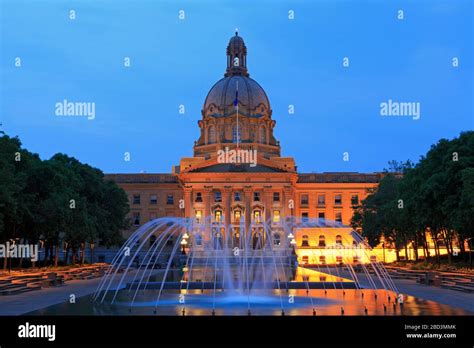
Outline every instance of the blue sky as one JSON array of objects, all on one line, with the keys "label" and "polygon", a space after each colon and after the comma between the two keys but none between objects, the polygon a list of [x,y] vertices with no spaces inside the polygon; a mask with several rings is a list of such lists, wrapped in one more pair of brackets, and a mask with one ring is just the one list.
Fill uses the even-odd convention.
[{"label": "blue sky", "polygon": [[[48,1],[0,0],[1,42],[0,127],[9,135],[18,135],[26,148],[47,158],[58,152],[66,153],[107,172],[169,172],[181,157],[192,157],[192,146],[199,136],[197,122],[201,117],[201,108],[210,87],[223,76],[226,64],[225,49],[237,26],[248,47],[247,63],[251,76],[261,84],[269,97],[277,125],[274,132],[282,147],[282,155],[295,157],[299,172],[346,171],[370,172],[383,170],[389,160],[416,160],[441,138],[453,138],[462,131],[473,129],[473,5],[471,0],[419,1],[180,1],[101,0],[89,1]],[[55,116],[55,104],[63,100],[96,102],[96,119]],[[409,117],[381,117],[379,104],[389,100],[420,103],[421,117],[416,121]],[[123,57],[131,57],[131,68],[123,67]],[[349,57],[350,67],[342,67],[343,57]],[[452,67],[452,57],[459,57],[459,67]],[[131,152],[131,162],[124,161],[124,152]],[[75,10],[76,20],[69,20],[69,10]],[[288,10],[294,10],[295,20],[288,20]],[[289,104],[295,105],[295,114],[288,115]],[[178,18],[179,10],[185,10],[185,21]],[[185,105],[185,115],[178,113],[179,104]],[[398,10],[404,10],[404,20],[397,19]],[[21,58],[21,67],[15,67],[15,57]],[[343,161],[343,152],[349,152],[349,161]]]}]

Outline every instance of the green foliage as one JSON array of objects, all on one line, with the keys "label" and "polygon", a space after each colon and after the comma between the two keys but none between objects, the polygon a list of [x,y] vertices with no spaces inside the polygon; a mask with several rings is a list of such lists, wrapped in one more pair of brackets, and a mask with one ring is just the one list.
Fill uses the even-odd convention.
[{"label": "green foliage", "polygon": [[409,161],[402,163],[394,161],[389,162],[389,168],[377,189],[373,192],[356,208],[352,223],[353,227],[360,227],[371,245],[378,244],[382,235],[399,249],[408,242],[412,242],[416,245],[427,242],[425,232],[428,228],[435,238],[444,241],[448,247],[448,251],[452,252],[453,239],[457,239],[461,245],[467,240],[473,237],[474,231],[474,132],[462,132],[459,137],[452,140],[441,139],[437,144],[433,145],[426,155],[415,166]]},{"label": "green foliage", "polygon": [[125,192],[114,183],[105,180],[101,171],[63,154],[57,154],[48,160],[41,161],[38,156],[22,149],[20,140],[3,135],[0,139],[0,239],[5,240],[12,238],[23,238],[32,242],[42,239],[47,240],[50,245],[55,245],[62,239],[69,242],[74,247],[101,239],[108,245],[118,243],[121,239],[121,230],[127,227],[128,200]]}]

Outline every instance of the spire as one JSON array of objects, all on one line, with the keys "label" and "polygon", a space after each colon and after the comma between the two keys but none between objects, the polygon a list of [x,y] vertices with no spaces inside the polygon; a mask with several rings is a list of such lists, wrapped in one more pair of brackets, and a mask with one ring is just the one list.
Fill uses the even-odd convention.
[{"label": "spire", "polygon": [[230,40],[227,49],[227,67],[226,71],[225,76],[240,75],[249,76],[246,65],[246,61],[247,51],[244,41],[238,34],[238,29],[236,29],[235,34]]}]

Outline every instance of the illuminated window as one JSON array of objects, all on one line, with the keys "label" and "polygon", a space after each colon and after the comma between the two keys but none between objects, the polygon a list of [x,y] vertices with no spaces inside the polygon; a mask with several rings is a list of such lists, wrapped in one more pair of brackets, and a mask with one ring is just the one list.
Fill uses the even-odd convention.
[{"label": "illuminated window", "polygon": [[215,222],[216,222],[220,223],[222,220],[222,211],[218,210],[216,210],[215,213]]},{"label": "illuminated window", "polygon": [[236,210],[235,212],[234,210],[234,222],[237,224],[239,224],[241,220],[241,212],[240,210]]},{"label": "illuminated window", "polygon": [[309,239],[307,235],[303,235],[302,238],[302,242],[301,246],[304,247],[309,247]]},{"label": "illuminated window", "polygon": [[323,265],[327,264],[326,263],[326,257],[324,255],[320,255],[322,256],[319,256],[319,263]]},{"label": "illuminated window", "polygon": [[321,247],[325,247],[326,245],[325,241],[325,237],[324,235],[320,235],[319,237],[319,241],[318,246]]},{"label": "illuminated window", "polygon": [[274,210],[273,213],[273,222],[277,223],[280,222],[280,211],[278,210]]},{"label": "illuminated window", "polygon": [[202,211],[200,210],[196,210],[195,214],[195,218],[197,223],[201,223],[202,215]]},{"label": "illuminated window", "polygon": [[253,215],[254,215],[254,222],[256,223],[260,223],[261,221],[261,215],[260,211],[256,210]]}]

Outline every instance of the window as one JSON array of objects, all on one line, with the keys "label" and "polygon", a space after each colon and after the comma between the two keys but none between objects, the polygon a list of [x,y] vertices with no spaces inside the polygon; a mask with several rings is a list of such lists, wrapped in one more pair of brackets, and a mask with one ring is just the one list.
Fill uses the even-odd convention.
[{"label": "window", "polygon": [[302,222],[308,222],[308,212],[302,212]]},{"label": "window", "polygon": [[140,224],[140,212],[134,212],[132,216],[133,216],[132,221],[133,221],[133,225],[135,226],[139,226]]},{"label": "window", "polygon": [[214,196],[214,201],[217,202],[222,202],[222,196],[220,191],[215,191]]},{"label": "window", "polygon": [[341,205],[342,203],[342,195],[340,194],[336,194],[334,197],[334,204],[337,205]]},{"label": "window", "polygon": [[259,202],[260,200],[260,193],[258,192],[254,192],[253,195],[253,199],[255,202]]},{"label": "window", "polygon": [[211,144],[215,143],[216,141],[216,134],[215,127],[211,125],[208,130],[208,143]]},{"label": "window", "polygon": [[343,259],[342,256],[336,256],[336,262],[337,264],[341,264],[343,263]]},{"label": "window", "polygon": [[261,221],[261,215],[260,211],[256,210],[256,212],[255,210],[253,214],[254,216],[254,222],[256,223],[260,223]]},{"label": "window", "polygon": [[341,245],[342,245],[342,237],[341,235],[337,235],[336,238],[336,244]]},{"label": "window", "polygon": [[279,202],[280,200],[280,193],[278,192],[274,192],[273,195],[273,202]]},{"label": "window", "polygon": [[320,235],[319,237],[319,241],[318,246],[321,247],[326,247],[325,238],[325,236],[324,235]]},{"label": "window", "polygon": [[302,194],[300,198],[300,204],[306,206],[309,204],[309,199],[308,194]]},{"label": "window", "polygon": [[167,204],[169,205],[173,205],[174,203],[174,198],[172,194],[168,194],[167,197]]},{"label": "window", "polygon": [[201,223],[202,219],[202,211],[200,210],[196,210],[195,215],[196,223]]},{"label": "window", "polygon": [[359,263],[359,256],[354,256],[353,259],[353,263],[356,263],[354,264]]},{"label": "window", "polygon": [[157,200],[157,195],[150,195],[150,204],[155,205],[157,204],[158,198]]},{"label": "window", "polygon": [[266,143],[266,130],[264,126],[260,127],[260,133],[259,142],[263,144]]},{"label": "window", "polygon": [[308,264],[309,262],[309,257],[307,256],[303,256],[302,259],[303,264]]},{"label": "window", "polygon": [[195,202],[200,202],[204,201],[202,199],[202,194],[201,192],[197,192],[195,198]]},{"label": "window", "polygon": [[322,256],[319,256],[319,263],[323,265],[327,264],[326,263],[326,257],[324,255],[320,255]]},{"label": "window", "polygon": [[276,223],[280,222],[280,211],[278,210],[274,210],[273,213],[273,222]]},{"label": "window", "polygon": [[195,245],[197,246],[201,246],[202,244],[202,238],[201,234],[197,234],[195,237]]},{"label": "window", "polygon": [[281,238],[280,234],[276,233],[274,233],[273,236],[273,245],[276,246],[280,246],[281,244]]},{"label": "window", "polygon": [[241,193],[239,192],[234,192],[234,201],[236,202],[240,202],[241,200]]},{"label": "window", "polygon": [[335,215],[335,221],[338,222],[342,223],[342,212],[336,212]]},{"label": "window", "polygon": [[240,210],[236,210],[235,212],[234,210],[234,223],[239,224],[240,224],[241,220],[241,212]]},{"label": "window", "polygon": [[304,247],[309,247],[309,239],[308,235],[303,235],[302,238],[302,242],[301,246]]},{"label": "window", "polygon": [[318,205],[320,206],[324,206],[325,204],[325,195],[323,194],[319,194],[318,197]]},{"label": "window", "polygon": [[359,203],[359,198],[357,194],[353,195],[351,197],[351,204],[354,205],[358,205]]},{"label": "window", "polygon": [[215,222],[216,222],[220,223],[222,220],[222,211],[218,210],[216,210],[214,216],[215,214]]},{"label": "window", "polygon": [[318,212],[318,218],[321,219],[325,219],[325,213],[323,212]]},{"label": "window", "polygon": [[133,197],[133,204],[135,205],[139,205],[141,203],[140,194],[134,194]]}]

